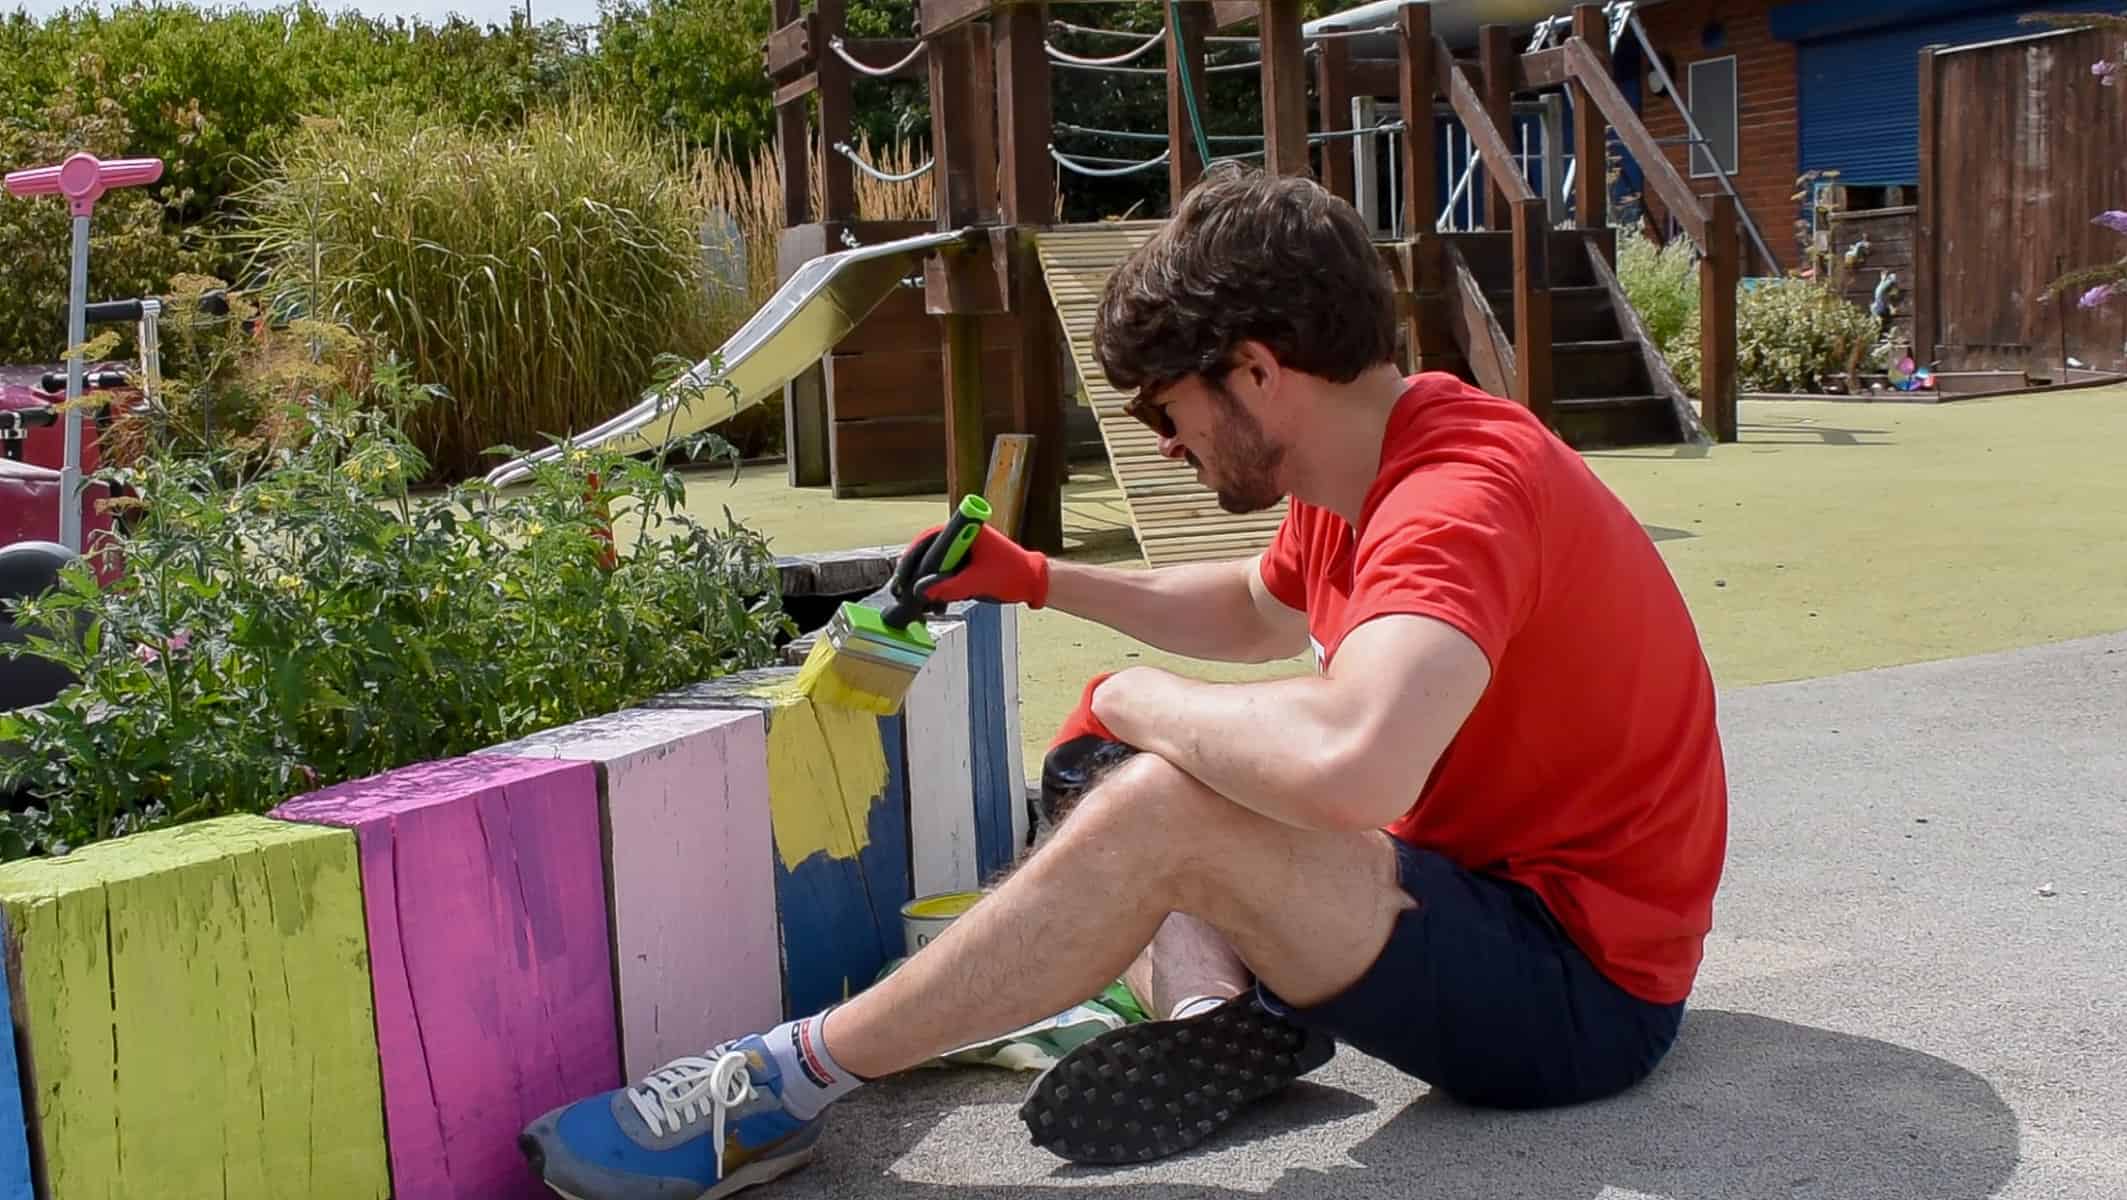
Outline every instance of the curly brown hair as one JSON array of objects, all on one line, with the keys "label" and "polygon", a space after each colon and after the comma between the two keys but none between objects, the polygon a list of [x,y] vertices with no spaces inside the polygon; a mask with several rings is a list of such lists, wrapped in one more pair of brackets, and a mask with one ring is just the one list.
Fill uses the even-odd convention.
[{"label": "curly brown hair", "polygon": [[1267,347],[1281,365],[1335,382],[1347,382],[1368,368],[1394,359],[1397,312],[1391,277],[1358,212],[1310,178],[1274,175],[1258,167],[1227,161],[1214,164],[1185,195],[1173,218],[1110,275],[1096,315],[1094,351],[1111,386],[1126,393],[1155,391],[1192,374],[1222,375],[1237,342],[1254,339]]}]

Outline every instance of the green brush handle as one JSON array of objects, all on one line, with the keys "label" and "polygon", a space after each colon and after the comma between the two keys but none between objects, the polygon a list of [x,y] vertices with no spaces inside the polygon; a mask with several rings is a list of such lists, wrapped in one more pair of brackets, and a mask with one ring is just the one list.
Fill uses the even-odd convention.
[{"label": "green brush handle", "polygon": [[[958,567],[992,513],[991,507],[979,494],[969,493],[963,500],[927,550],[912,580],[920,580],[951,571]],[[895,605],[883,614],[884,623],[895,628],[904,628],[921,614],[924,603],[920,597],[913,595]]]}]

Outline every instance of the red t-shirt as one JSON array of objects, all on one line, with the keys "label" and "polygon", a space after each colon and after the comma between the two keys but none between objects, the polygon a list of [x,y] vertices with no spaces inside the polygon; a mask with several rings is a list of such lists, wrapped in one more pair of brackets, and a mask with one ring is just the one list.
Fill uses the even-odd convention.
[{"label": "red t-shirt", "polygon": [[1365,499],[1356,536],[1341,516],[1296,500],[1261,564],[1266,585],[1284,604],[1306,611],[1318,667],[1327,667],[1347,633],[1377,615],[1414,612],[1446,621],[1469,636],[1491,661],[1491,683],[1390,834],[1470,868],[1532,887],[1595,966],[1629,993],[1660,1004],[1684,999],[1695,977],[1726,850],[1726,786],[1711,676],[1685,602],[1647,533],[1585,463],[1519,404],[1489,396],[1448,374],[1414,376],[1388,423],[1379,471]]}]

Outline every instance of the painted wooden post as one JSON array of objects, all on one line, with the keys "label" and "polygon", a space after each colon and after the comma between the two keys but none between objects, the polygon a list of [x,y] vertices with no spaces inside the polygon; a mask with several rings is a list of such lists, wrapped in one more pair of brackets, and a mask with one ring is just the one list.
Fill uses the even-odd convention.
[{"label": "painted wooden post", "polygon": [[773,1027],[783,1012],[764,722],[757,713],[630,709],[578,722],[493,748],[484,753],[595,764],[601,783],[601,817],[608,834],[607,879],[612,921],[623,1076],[636,1080],[682,1054],[698,1054],[722,1041]]},{"label": "painted wooden post", "polygon": [[760,714],[765,723],[765,770],[773,835],[776,900],[783,952],[785,1016],[810,1015],[869,986],[886,963],[904,952],[899,909],[912,895],[904,714],[890,717],[813,701],[796,692],[794,667],[737,673],[652,697],[643,707],[660,709],[735,710]]},{"label": "painted wooden post", "polygon": [[[1575,79],[1570,86],[1574,115],[1575,178],[1574,223],[1581,228],[1600,229],[1607,225],[1608,164],[1606,146],[1607,123],[1586,86]],[[1600,5],[1583,3],[1574,6],[1571,32],[1594,52],[1599,62],[1608,65],[1607,25]]]},{"label": "painted wooden post", "polygon": [[17,861],[0,868],[0,909],[4,909],[15,1018],[46,1195],[53,1199],[210,1196],[321,1197],[381,1200],[391,1194],[356,843],[348,833],[237,815],[93,844],[61,858]]},{"label": "painted wooden post", "polygon": [[1513,222],[1515,397],[1546,425],[1553,425],[1553,379],[1552,298],[1549,288],[1547,204],[1540,196],[1516,201]]},{"label": "painted wooden post", "polygon": [[[803,95],[775,104],[777,123],[777,140],[784,168],[783,189],[783,226],[792,227],[806,224],[812,217],[810,194],[810,162],[812,143],[809,133],[806,102]],[[773,19],[775,27],[782,29],[800,20],[800,0],[773,0]]]},{"label": "painted wooden post", "polygon": [[846,35],[846,0],[815,0],[813,18],[818,43],[814,48],[814,62],[818,80],[819,145],[821,178],[821,220],[827,222],[855,221],[859,216],[854,183],[854,165],[849,158],[834,148],[836,143],[850,140],[852,121],[852,69],[827,43],[830,38]]},{"label": "painted wooden post", "polygon": [[[1204,164],[1198,151],[1187,103],[1192,92],[1200,115],[1207,103],[1206,39],[1211,20],[1210,8],[1199,0],[1185,0],[1169,9],[1165,49],[1167,89],[1168,175],[1171,212],[1202,174]],[[1183,88],[1181,66],[1186,65],[1192,88]]]},{"label": "painted wooden post", "polygon": [[1011,805],[1012,823],[1012,843],[1015,855],[1024,851],[1029,843],[1031,816],[1027,800],[1021,710],[1020,671],[1018,643],[1020,608],[1014,604],[999,607],[1001,644],[1000,667],[1004,724],[1003,749],[1013,793]]},{"label": "painted wooden post", "polygon": [[984,879],[1010,865],[1017,855],[1020,824],[1014,813],[1024,807],[1025,786],[1017,737],[1007,738],[1007,695],[1003,669],[1006,628],[1002,605],[978,601],[968,612],[970,680],[968,718],[974,762],[974,796],[978,844],[978,867]]},{"label": "painted wooden post", "polygon": [[1009,4],[993,14],[1002,191],[1002,220],[1009,228],[1006,251],[1011,257],[1010,327],[1013,333],[1013,370],[1004,385],[1011,389],[1012,432],[1033,438],[1027,470],[1024,508],[1015,533],[1021,544],[1052,554],[1063,548],[1062,498],[1065,475],[1065,400],[1059,357],[1060,336],[1032,232],[1056,221],[1054,166],[1045,148],[1053,135],[1050,68],[1046,49],[1047,7],[1043,2]]},{"label": "painted wooden post", "polygon": [[1706,235],[1700,267],[1701,358],[1700,375],[1701,421],[1717,444],[1737,441],[1736,314],[1740,261],[1737,217],[1734,198],[1723,192],[1706,197]]},{"label": "painted wooden post", "polygon": [[1305,97],[1307,71],[1302,41],[1301,0],[1261,0],[1258,19],[1261,50],[1261,81],[1266,168],[1277,175],[1304,176],[1310,174]]},{"label": "painted wooden post", "polygon": [[907,740],[910,839],[912,847],[912,885],[915,895],[972,889],[981,883],[976,815],[971,698],[970,634],[966,622],[933,620],[928,624],[938,647],[912,685],[903,708]]},{"label": "painted wooden post", "polygon": [[[1436,44],[1430,27],[1430,8],[1421,4],[1409,4],[1398,9],[1400,42],[1399,98],[1406,130],[1401,140],[1404,184],[1404,237],[1413,242],[1433,234],[1438,220],[1438,185],[1434,152],[1434,101],[1440,90],[1436,74]],[[1423,290],[1414,274],[1413,293]],[[1412,331],[1414,351],[1418,343],[1416,329]]]},{"label": "painted wooden post", "polygon": [[[0,1200],[34,1200],[29,1152],[29,1141],[23,1105],[24,1090],[13,1036],[0,1036]],[[0,1012],[12,1014],[14,1010],[9,987],[8,970],[0,967]],[[0,913],[0,947],[5,947],[6,925],[4,913]]]},{"label": "painted wooden post", "polygon": [[1918,189],[1916,223],[1913,247],[1913,337],[1912,354],[1916,364],[1934,363],[1940,323],[1940,266],[1938,258],[1941,203],[1938,148],[1941,136],[1939,48],[1930,45],[1918,52],[1918,123],[1917,156]]},{"label": "painted wooden post", "polygon": [[381,1062],[394,1200],[530,1200],[548,1195],[527,1169],[514,1141],[524,1126],[552,1108],[621,1084],[596,770],[590,763],[556,763],[505,756],[475,756],[411,766],[300,797],[274,811],[283,820],[352,828],[356,836],[374,977],[378,1055]]},{"label": "painted wooden post", "polygon": [[[1513,146],[1512,99],[1515,62],[1511,27],[1489,23],[1481,27],[1479,33],[1479,58],[1484,108],[1509,148]],[[1485,226],[1492,231],[1506,232],[1512,228],[1513,211],[1512,198],[1499,174],[1488,161],[1482,166],[1488,185],[1486,189]]]},{"label": "painted wooden post", "polygon": [[[1349,39],[1330,36],[1321,42],[1316,65],[1319,123],[1324,133],[1349,132],[1352,127],[1352,94]],[[1321,143],[1323,184],[1328,191],[1348,203],[1356,202],[1352,148],[1355,143],[1351,138],[1327,138]]]}]

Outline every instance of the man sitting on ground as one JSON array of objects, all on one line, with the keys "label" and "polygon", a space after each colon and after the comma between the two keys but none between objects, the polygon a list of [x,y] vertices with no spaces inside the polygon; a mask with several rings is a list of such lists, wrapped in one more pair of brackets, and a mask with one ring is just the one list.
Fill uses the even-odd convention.
[{"label": "man sitting on ground", "polygon": [[1606,1098],[1645,1079],[1673,1042],[1698,967],[1725,852],[1726,790],[1710,674],[1680,592],[1641,526],[1581,459],[1523,409],[1437,372],[1405,378],[1394,363],[1397,305],[1377,249],[1355,211],[1312,182],[1220,163],[1190,191],[1171,222],[1113,273],[1100,306],[1095,340],[1103,370],[1139,418],[1236,514],[1292,503],[1267,551],[1250,559],[1144,571],[1053,561],[986,529],[955,574],[909,584],[932,602],[971,597],[1057,608],[1184,656],[1260,663],[1311,652],[1315,671],[1273,681],[1211,684],[1140,666],[1095,679],[1055,745],[1128,747],[1008,878],[898,971],[853,999],[548,1114],[525,1131],[527,1156],[553,1190],[577,1200],[719,1197],[795,1170],[814,1155],[823,1111],[859,1086],[1070,1007],[1122,975],[1162,1018],[1096,1036],[1036,1079],[1021,1110],[1034,1142],[1073,1162],[1138,1162],[1194,1146],[1244,1106],[1324,1063],[1339,1040],[1469,1103],[1522,1108]]}]

